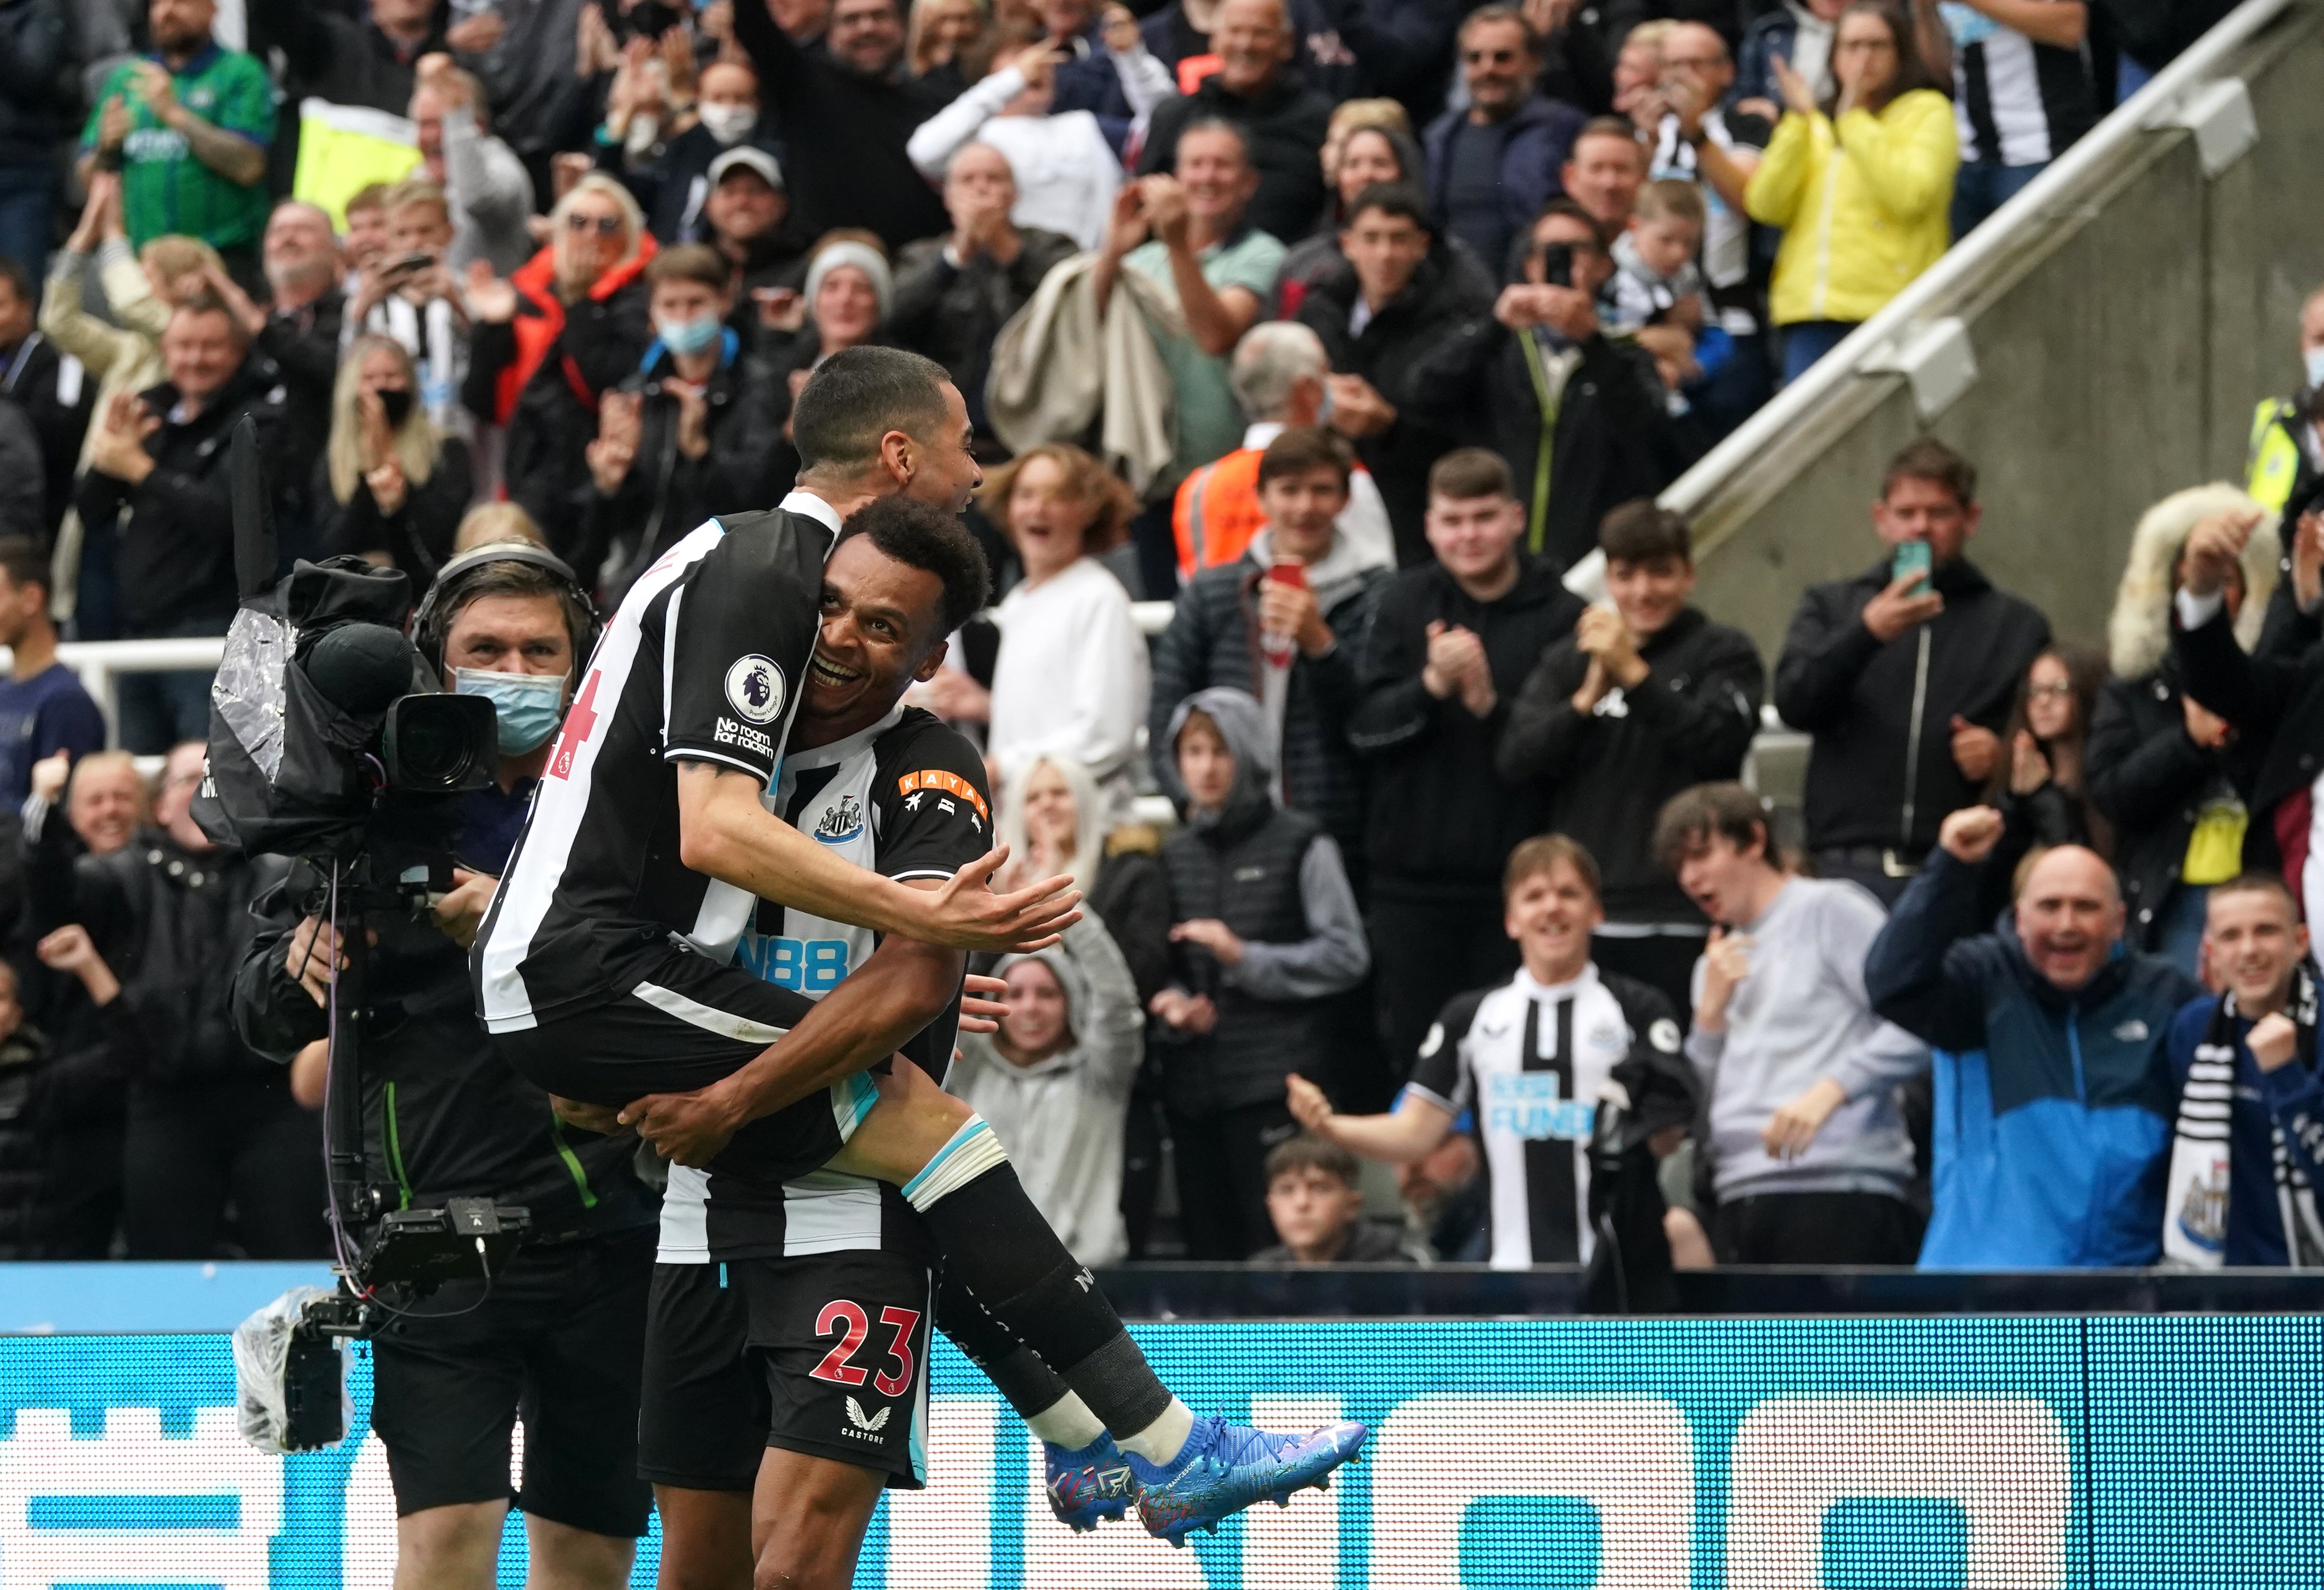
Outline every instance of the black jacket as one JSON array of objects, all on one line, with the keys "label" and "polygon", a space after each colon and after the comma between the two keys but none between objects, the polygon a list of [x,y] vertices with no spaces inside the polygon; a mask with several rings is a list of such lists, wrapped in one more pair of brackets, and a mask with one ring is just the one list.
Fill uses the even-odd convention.
[{"label": "black jacket", "polygon": [[1193,93],[1167,100],[1154,111],[1138,170],[1140,174],[1173,171],[1179,133],[1194,121],[1215,117],[1228,121],[1245,131],[1259,176],[1258,190],[1244,214],[1246,223],[1286,243],[1303,236],[1322,207],[1327,194],[1318,160],[1334,104],[1305,84],[1297,73],[1286,69],[1259,95],[1249,97],[1227,93],[1214,74]]},{"label": "black jacket", "polygon": [[1922,852],[1933,844],[1943,816],[1982,797],[1952,759],[1950,721],[1955,715],[1998,733],[2026,670],[2051,638],[2047,618],[2029,603],[1996,587],[1965,557],[1937,566],[1931,582],[1946,604],[1936,619],[1884,645],[1860,621],[1864,606],[1892,582],[1892,561],[1885,557],[1855,578],[1811,586],[1795,610],[1776,670],[1775,703],[1784,723],[1814,736],[1805,788],[1806,838],[1809,848],[1880,847]]},{"label": "black jacket", "polygon": [[1442,240],[1434,242],[1405,288],[1371,317],[1360,335],[1350,335],[1351,315],[1361,294],[1354,268],[1345,263],[1309,289],[1296,317],[1321,337],[1334,372],[1362,376],[1398,413],[1388,429],[1359,442],[1356,450],[1379,487],[1394,531],[1399,565],[1407,568],[1430,560],[1425,532],[1428,472],[1437,459],[1469,438],[1459,429],[1459,418],[1421,402],[1416,388],[1424,355],[1452,338],[1474,335],[1490,321],[1492,296],[1480,293]]},{"label": "black jacket", "polygon": [[[1361,703],[1349,719],[1348,737],[1369,773],[1366,850],[1375,891],[1406,896],[1496,890],[1508,853],[1517,842],[1545,829],[1546,803],[1537,786],[1507,783],[1495,769],[1495,751],[1520,686],[1544,650],[1570,634],[1585,604],[1564,586],[1557,565],[1523,555],[1517,584],[1493,602],[1479,602],[1436,562],[1403,571],[1385,590],[1377,609],[1363,666]],[[1493,711],[1480,721],[1454,697],[1438,701],[1421,683],[1431,621],[1466,628],[1482,639],[1499,696]]]},{"label": "black jacket", "polygon": [[23,409],[38,439],[42,481],[43,538],[52,538],[71,499],[79,451],[92,414],[98,383],[76,363],[78,391],[68,402],[63,378],[65,359],[42,333],[32,332],[14,349],[0,354],[0,395]]},{"label": "black jacket", "polygon": [[1107,850],[1084,904],[1102,922],[1130,971],[1142,1006],[1169,983],[1174,953],[1167,933],[1172,922],[1169,880],[1158,855],[1159,838],[1151,827],[1134,825],[1117,830],[1108,839]]},{"label": "black jacket", "polygon": [[125,848],[103,857],[88,856],[60,810],[51,808],[27,849],[28,923],[40,934],[75,922],[85,928],[122,988],[98,1018],[140,1093],[203,1085],[235,1077],[272,1076],[275,1070],[243,1044],[228,1019],[226,990],[255,926],[249,906],[272,860],[254,862],[230,848],[189,852],[161,829],[142,829]]},{"label": "black jacket", "polygon": [[784,168],[793,211],[810,235],[835,227],[865,227],[881,235],[891,255],[910,241],[948,230],[949,218],[936,190],[910,162],[905,147],[913,131],[948,102],[940,88],[899,77],[867,78],[848,70],[822,51],[808,51],[793,42],[772,20],[764,0],[734,0],[732,29],[759,75],[762,105],[775,116],[788,152]]},{"label": "black jacket", "polygon": [[[1360,854],[1364,775],[1347,740],[1347,722],[1360,698],[1359,674],[1376,602],[1390,576],[1374,570],[1356,591],[1326,610],[1323,615],[1339,644],[1318,658],[1296,653],[1289,672],[1281,752],[1286,803],[1317,816],[1348,858]],[[1172,713],[1183,699],[1204,687],[1224,686],[1258,694],[1259,681],[1256,584],[1264,571],[1248,554],[1235,562],[1202,570],[1180,591],[1170,624],[1154,646],[1148,754],[1162,790],[1182,797],[1168,728]]]},{"label": "black jacket", "polygon": [[1546,503],[1534,503],[1543,421],[1526,342],[1488,317],[1450,335],[1413,377],[1414,399],[1429,413],[1460,417],[1464,430],[1487,437],[1509,464],[1519,501],[1528,505],[1531,547],[1571,566],[1596,547],[1599,527],[1608,511],[1624,502],[1656,495],[1692,463],[1692,446],[1671,420],[1651,358],[1633,345],[1595,335],[1581,345],[1582,357],[1563,388],[1555,416]]},{"label": "black jacket", "polygon": [[[377,941],[367,967],[370,1005],[361,1029],[367,1172],[375,1182],[395,1186],[407,1207],[429,1207],[453,1196],[487,1195],[531,1211],[533,1239],[609,1232],[649,1225],[658,1219],[658,1202],[633,1174],[636,1139],[569,1131],[555,1119],[545,1094],[497,1057],[473,1013],[466,952],[434,927],[402,912],[382,912],[370,918]],[[303,914],[279,883],[254,904],[262,926],[228,976],[235,1026],[254,1052],[285,1065],[302,1046],[327,1034],[327,1014],[286,970],[287,942]]]},{"label": "black jacket", "polygon": [[571,560],[584,584],[616,593],[669,547],[715,515],[749,511],[779,501],[790,484],[772,471],[781,420],[756,362],[730,356],[711,373],[705,395],[707,450],[700,459],[687,458],[678,448],[679,399],[663,384],[676,368],[666,350],[658,354],[650,369],[623,381],[620,390],[641,395],[640,443],[630,470],[614,494],[605,495],[590,482],[584,533]]},{"label": "black jacket", "polygon": [[46,476],[41,438],[29,415],[19,405],[0,400],[0,534],[27,538],[38,544],[45,538]]},{"label": "black jacket", "polygon": [[1571,699],[1586,676],[1590,660],[1570,636],[1551,647],[1525,682],[1501,738],[1498,765],[1505,778],[1540,788],[1547,808],[1544,827],[1580,840],[1600,867],[1605,914],[1618,922],[1693,923],[1701,914],[1653,851],[1652,834],[1662,806],[1672,796],[1694,785],[1736,778],[1758,726],[1765,671],[1749,637],[1686,607],[1639,650],[1649,675],[1637,689],[1608,694],[1587,716],[1575,711]]},{"label": "black jacket", "polygon": [[1078,252],[1074,239],[1038,227],[1018,228],[1019,253],[1007,267],[984,255],[956,268],[946,256],[949,235],[923,239],[906,247],[898,261],[888,333],[896,343],[943,363],[964,399],[978,434],[990,434],[983,394],[993,342],[1006,323],[1026,306],[1051,267]]},{"label": "black jacket", "polygon": [[458,527],[475,497],[473,460],[467,444],[457,437],[444,437],[437,464],[425,483],[407,483],[404,500],[393,515],[382,513],[367,483],[359,475],[350,498],[342,504],[333,498],[327,457],[316,460],[309,491],[318,520],[318,544],[323,556],[384,552],[394,566],[410,574],[414,592],[424,591],[442,564],[448,560]]},{"label": "black jacket", "polygon": [[258,422],[262,452],[277,480],[281,480],[284,391],[270,362],[254,354],[191,421],[181,424],[168,418],[180,401],[176,389],[166,382],[140,394],[145,409],[164,421],[144,444],[157,467],[137,486],[92,469],[83,475],[75,498],[82,519],[93,534],[102,534],[122,519],[115,555],[120,609],[128,635],[154,635],[178,620],[217,617],[222,628],[237,603],[232,556],[233,528],[226,467],[228,434],[235,420],[247,410]]},{"label": "black jacket", "polygon": [[[2177,661],[2167,655],[2161,668],[2141,678],[2108,680],[2099,698],[2086,744],[2086,781],[2090,802],[2115,827],[2115,864],[2124,891],[2130,938],[2139,949],[2156,951],[2170,896],[2180,881],[2186,850],[2205,803],[2230,793],[2249,806],[2255,760],[2253,746],[2238,738],[2218,751],[2198,747],[2186,732]],[[2252,856],[2260,824],[2246,828],[2246,857]]]},{"label": "black jacket", "polygon": [[69,106],[63,76],[71,53],[68,43],[67,8],[62,0],[0,0],[0,166],[48,168],[54,162],[60,140],[68,133]]},{"label": "black jacket", "polygon": [[[507,427],[503,471],[506,492],[544,528],[553,551],[570,559],[584,533],[593,484],[586,461],[586,447],[598,434],[600,396],[637,372],[641,357],[654,340],[644,282],[633,278],[602,299],[588,295],[565,306],[566,322],[517,397]],[[515,358],[515,336],[508,325],[485,323],[475,327],[465,399],[473,411],[490,416],[492,394],[501,371]]]},{"label": "black jacket", "polygon": [[2239,648],[2225,610],[2194,631],[2180,630],[2174,616],[2172,656],[2182,671],[2185,691],[2204,706],[2231,722],[2256,760],[2249,800],[2254,829],[2267,831],[2263,836],[2247,834],[2246,857],[2252,856],[2252,839],[2264,838],[2267,865],[2275,860],[2273,818],[2279,803],[2309,791],[2324,767],[2324,651],[2317,646],[2324,630],[2319,615],[2300,615],[2292,604],[2288,581],[2279,589],[2259,644],[2248,657]]}]

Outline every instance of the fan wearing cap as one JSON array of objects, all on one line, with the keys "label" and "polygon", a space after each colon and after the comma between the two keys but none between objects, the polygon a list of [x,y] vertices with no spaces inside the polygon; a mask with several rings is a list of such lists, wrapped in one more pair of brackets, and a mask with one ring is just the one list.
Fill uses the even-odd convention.
[{"label": "fan wearing cap", "polygon": [[[532,1561],[577,1590],[616,1590],[648,1522],[650,1491],[636,1476],[636,1414],[658,1202],[632,1171],[633,1142],[564,1132],[543,1093],[500,1060],[474,1014],[464,951],[516,835],[595,629],[595,613],[564,564],[531,544],[497,542],[452,558],[421,602],[413,637],[449,689],[493,701],[501,749],[493,784],[467,796],[457,887],[438,904],[433,923],[397,909],[367,914],[366,1008],[339,1017],[363,1022],[366,1175],[415,1209],[472,1195],[529,1209],[533,1236],[493,1283],[452,1282],[374,1340],[373,1427],[384,1444],[396,1504],[399,1581],[450,1585],[489,1585],[510,1498],[510,1429],[521,1406],[526,1429],[523,1483],[513,1502],[524,1512]],[[264,924],[233,978],[234,1026],[253,1050],[284,1062],[325,1035],[337,942],[280,887],[260,895],[253,908]]]},{"label": "fan wearing cap", "polygon": [[807,242],[794,227],[784,174],[774,154],[747,143],[724,150],[711,161],[700,206],[687,230],[687,241],[702,242],[719,250],[739,273],[738,308],[731,323],[748,339],[756,318],[755,306],[762,296],[802,285],[807,262]]}]

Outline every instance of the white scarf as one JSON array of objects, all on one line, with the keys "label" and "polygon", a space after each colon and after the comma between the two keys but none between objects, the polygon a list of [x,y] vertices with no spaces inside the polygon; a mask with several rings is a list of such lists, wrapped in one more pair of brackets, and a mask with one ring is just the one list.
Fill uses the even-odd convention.
[{"label": "white scarf", "polygon": [[[2225,995],[2194,1053],[2181,1098],[2168,1175],[2163,1246],[2167,1262],[2191,1268],[2216,1269],[2224,1266],[2230,1199],[2234,1097],[2241,1042],[2233,993]],[[2324,1268],[2324,1228],[2311,1184],[2291,1157],[2281,1126],[2270,1120],[2273,1175],[2289,1266],[2301,1269]],[[2301,1032],[2295,1064],[2310,1062],[2315,1052],[2319,994],[2305,965],[2297,969],[2288,1011]]]}]

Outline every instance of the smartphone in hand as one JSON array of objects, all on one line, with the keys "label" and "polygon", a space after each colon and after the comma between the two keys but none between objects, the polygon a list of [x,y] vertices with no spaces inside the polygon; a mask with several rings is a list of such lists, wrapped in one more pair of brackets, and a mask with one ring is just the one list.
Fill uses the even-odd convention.
[{"label": "smartphone in hand", "polygon": [[1892,581],[1912,579],[1915,588],[1926,589],[1932,565],[1932,550],[1926,540],[1915,539],[1897,544],[1893,556],[1891,575]]}]

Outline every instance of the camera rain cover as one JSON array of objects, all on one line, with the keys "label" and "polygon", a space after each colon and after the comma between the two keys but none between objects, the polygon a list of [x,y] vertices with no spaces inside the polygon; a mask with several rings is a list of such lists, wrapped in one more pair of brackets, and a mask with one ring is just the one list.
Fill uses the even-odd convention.
[{"label": "camera rain cover", "polygon": [[[232,621],[213,689],[208,777],[193,811],[205,832],[249,853],[300,853],[343,841],[370,811],[379,779],[365,765],[381,731],[382,713],[350,713],[322,696],[301,666],[321,639],[347,623],[377,624],[401,630],[411,602],[408,576],[355,556],[337,556],[318,564],[301,559],[275,587],[246,601]],[[438,689],[414,648],[412,690]]]}]

